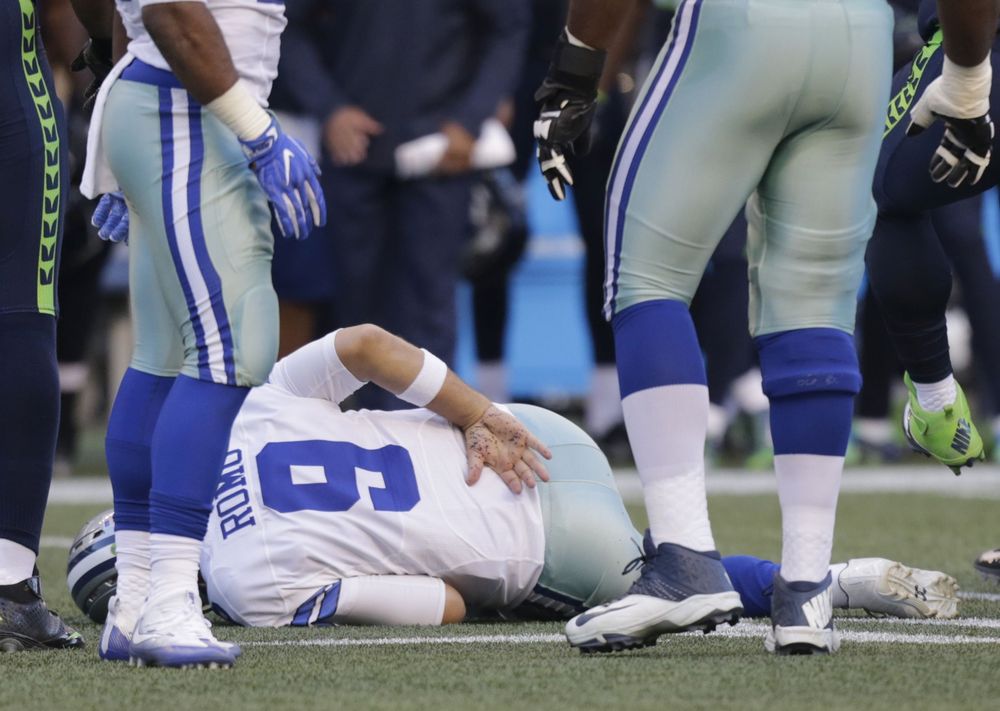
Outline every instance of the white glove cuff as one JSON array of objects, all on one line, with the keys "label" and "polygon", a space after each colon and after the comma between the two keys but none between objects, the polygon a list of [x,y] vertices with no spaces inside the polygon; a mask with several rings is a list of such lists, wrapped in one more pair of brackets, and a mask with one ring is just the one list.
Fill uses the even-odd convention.
[{"label": "white glove cuff", "polygon": [[990,107],[989,101],[992,84],[992,70],[991,59],[989,55],[979,65],[968,67],[956,64],[946,56],[943,65],[940,85],[942,98],[948,104],[949,114],[955,118],[976,118],[989,113]]},{"label": "white glove cuff", "polygon": [[249,141],[260,137],[267,129],[271,122],[271,118],[257,102],[239,78],[236,83],[221,95],[206,105],[208,109],[238,136],[242,141]]},{"label": "white glove cuff", "polygon": [[448,369],[445,363],[437,357],[425,349],[421,349],[425,355],[422,367],[416,378],[404,392],[398,395],[399,398],[418,407],[424,407],[436,398],[443,386],[447,377]]}]

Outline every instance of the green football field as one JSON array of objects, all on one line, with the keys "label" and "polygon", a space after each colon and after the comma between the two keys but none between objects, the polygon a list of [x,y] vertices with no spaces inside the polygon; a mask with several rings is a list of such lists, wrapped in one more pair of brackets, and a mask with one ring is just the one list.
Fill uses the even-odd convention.
[{"label": "green football field", "polygon": [[[57,504],[49,506],[41,562],[47,600],[84,633],[89,646],[83,651],[0,655],[0,709],[277,709],[340,708],[527,709],[531,708],[714,709],[996,709],[996,676],[1000,665],[1000,588],[978,578],[970,563],[981,550],[1000,544],[997,498],[954,498],[930,494],[850,493],[841,497],[835,558],[884,556],[922,567],[944,569],[957,577],[962,587],[961,620],[929,623],[874,619],[855,613],[838,619],[845,640],[840,654],[827,658],[775,658],[763,652],[763,623],[750,620],[714,634],[663,637],[655,648],[609,656],[582,656],[562,642],[559,624],[469,624],[440,629],[404,628],[333,628],[309,630],[255,630],[218,626],[219,637],[241,642],[245,654],[235,669],[186,671],[135,668],[98,661],[96,650],[99,627],[86,623],[69,598],[65,585],[66,542],[86,519],[106,506]],[[721,550],[775,557],[779,551],[778,504],[772,495],[712,496],[711,515]],[[633,506],[637,522],[644,515]]]}]

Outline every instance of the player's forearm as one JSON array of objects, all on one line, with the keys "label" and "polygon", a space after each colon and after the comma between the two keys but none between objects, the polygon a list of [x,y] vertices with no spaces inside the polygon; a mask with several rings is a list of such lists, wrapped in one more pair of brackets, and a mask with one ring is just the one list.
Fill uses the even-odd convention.
[{"label": "player's forearm", "polygon": [[637,0],[571,0],[567,24],[568,29],[574,37],[590,47],[605,50],[611,47],[623,23]]},{"label": "player's forearm", "polygon": [[970,67],[980,64],[989,54],[996,35],[998,15],[998,0],[938,0],[938,11],[944,38],[945,53],[950,60],[961,66]]},{"label": "player's forearm", "polygon": [[[425,355],[423,351],[402,339],[376,326],[367,324],[343,329],[338,334],[336,342],[337,354],[344,366],[359,380],[372,382],[398,396],[408,392],[420,376],[425,363]],[[479,419],[491,403],[486,397],[472,389],[451,371],[447,371],[444,381],[437,393],[425,406],[459,427],[465,427]]]},{"label": "player's forearm", "polygon": [[92,38],[106,40],[111,38],[113,22],[116,15],[114,0],[71,0],[74,12]]},{"label": "player's forearm", "polygon": [[129,40],[122,20],[120,15],[116,11],[113,21],[112,44],[112,59],[116,64],[126,52]]},{"label": "player's forearm", "polygon": [[168,2],[144,6],[142,14],[143,23],[173,72],[188,91],[196,100],[205,105],[220,97],[236,84],[238,77],[221,31],[206,5],[198,2]]}]

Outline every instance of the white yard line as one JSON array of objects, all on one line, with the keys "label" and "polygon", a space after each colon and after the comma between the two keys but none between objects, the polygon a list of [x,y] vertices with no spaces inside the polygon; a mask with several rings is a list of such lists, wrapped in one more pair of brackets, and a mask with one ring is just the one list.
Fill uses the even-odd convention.
[{"label": "white yard line", "polygon": [[[842,493],[923,493],[958,498],[977,498],[1000,499],[1000,466],[983,466],[967,471],[960,477],[955,477],[942,467],[889,467],[848,469],[843,476]],[[706,479],[709,494],[741,496],[772,494],[776,492],[775,478],[772,472],[755,472],[733,469],[721,469],[708,472]],[[50,490],[49,504],[110,504],[112,499],[110,482],[106,478],[94,477],[81,477],[54,481]],[[616,479],[623,498],[630,503],[640,503],[642,499],[641,483],[635,469],[617,469]]]},{"label": "white yard line", "polygon": [[[441,637],[325,638],[258,642],[242,642],[240,646],[251,647],[349,647],[437,645],[452,644],[464,645],[527,644],[542,644],[565,643],[565,637],[560,634],[535,634],[513,635],[460,635]],[[850,643],[873,644],[962,645],[1000,645],[1000,637],[961,635],[945,635],[907,634],[883,632],[841,630],[841,640]],[[762,638],[767,628],[766,623],[741,623],[735,627],[718,629],[714,634],[718,636],[738,638]],[[700,632],[686,633],[690,636],[703,636]]]}]

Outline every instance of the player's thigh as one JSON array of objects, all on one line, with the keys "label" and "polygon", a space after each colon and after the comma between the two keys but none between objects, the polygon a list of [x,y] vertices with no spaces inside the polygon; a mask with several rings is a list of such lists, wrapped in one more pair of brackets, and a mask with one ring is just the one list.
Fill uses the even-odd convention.
[{"label": "player's thigh", "polygon": [[122,80],[112,87],[106,108],[103,129],[109,163],[127,198],[131,208],[151,237],[147,241],[163,297],[179,328],[184,350],[183,373],[194,378],[230,385],[249,386],[264,382],[276,357],[278,329],[277,302],[270,279],[270,262],[273,249],[268,206],[233,136],[216,119],[197,107],[184,90]]},{"label": "player's thigh", "polygon": [[[671,34],[632,113],[618,149],[607,190],[606,227],[606,316],[647,300],[669,298],[690,303],[711,254],[762,175],[784,127],[786,106],[775,97],[783,80],[794,81],[795,63],[790,61],[786,70],[775,69],[767,26],[750,22],[744,2],[707,3],[688,0],[680,8]],[[776,72],[780,75],[762,83],[761,77]]]},{"label": "player's thigh", "polygon": [[56,287],[59,248],[68,183],[67,162],[62,107],[53,89],[51,74],[43,55],[39,56],[33,5],[29,4],[23,14],[17,3],[6,3],[0,10],[0,170],[0,312],[37,312],[55,315],[57,310]]},{"label": "player's thigh", "polygon": [[880,73],[882,68],[888,77],[888,54],[874,41],[863,44],[851,60],[867,69],[847,78],[847,89],[837,113],[825,124],[793,134],[779,145],[767,174],[747,206],[750,291],[750,326],[753,336],[817,326],[853,332],[856,296],[863,275],[865,246],[874,226],[876,210],[870,187],[879,148],[881,118],[889,83]]},{"label": "player's thigh", "polygon": [[[886,214],[910,214],[951,204],[978,194],[997,184],[1000,179],[1000,163],[993,161],[980,182],[975,185],[963,185],[956,189],[931,180],[929,170],[930,162],[941,141],[944,129],[941,121],[915,137],[906,137],[906,129],[910,121],[909,112],[913,105],[922,95],[928,85],[941,75],[944,57],[940,31],[919,51],[910,67],[901,69],[894,78],[893,85],[874,182],[874,193],[880,212]],[[994,45],[991,57],[994,73],[1000,72],[1000,41]],[[994,82],[990,101],[994,106],[1000,101],[1000,83]],[[994,156],[1000,149],[1000,135],[994,138]]]},{"label": "player's thigh", "polygon": [[165,290],[161,285],[153,245],[164,238],[159,222],[148,226],[145,219],[131,210],[129,230],[129,295],[134,345],[131,366],[139,371],[163,377],[172,377],[179,374],[184,364],[185,354],[180,320],[186,316],[185,311],[176,304],[172,307],[168,297],[169,289]]},{"label": "player's thigh", "polygon": [[546,464],[551,481],[538,484],[546,539],[545,565],[533,594],[548,602],[567,606],[573,611],[593,606],[622,595],[637,575],[634,571],[624,572],[629,562],[641,554],[641,537],[632,524],[616,486],[611,468],[606,458],[589,436],[573,423],[550,411],[528,405],[511,405],[510,409],[529,429],[551,449],[553,456]]}]

